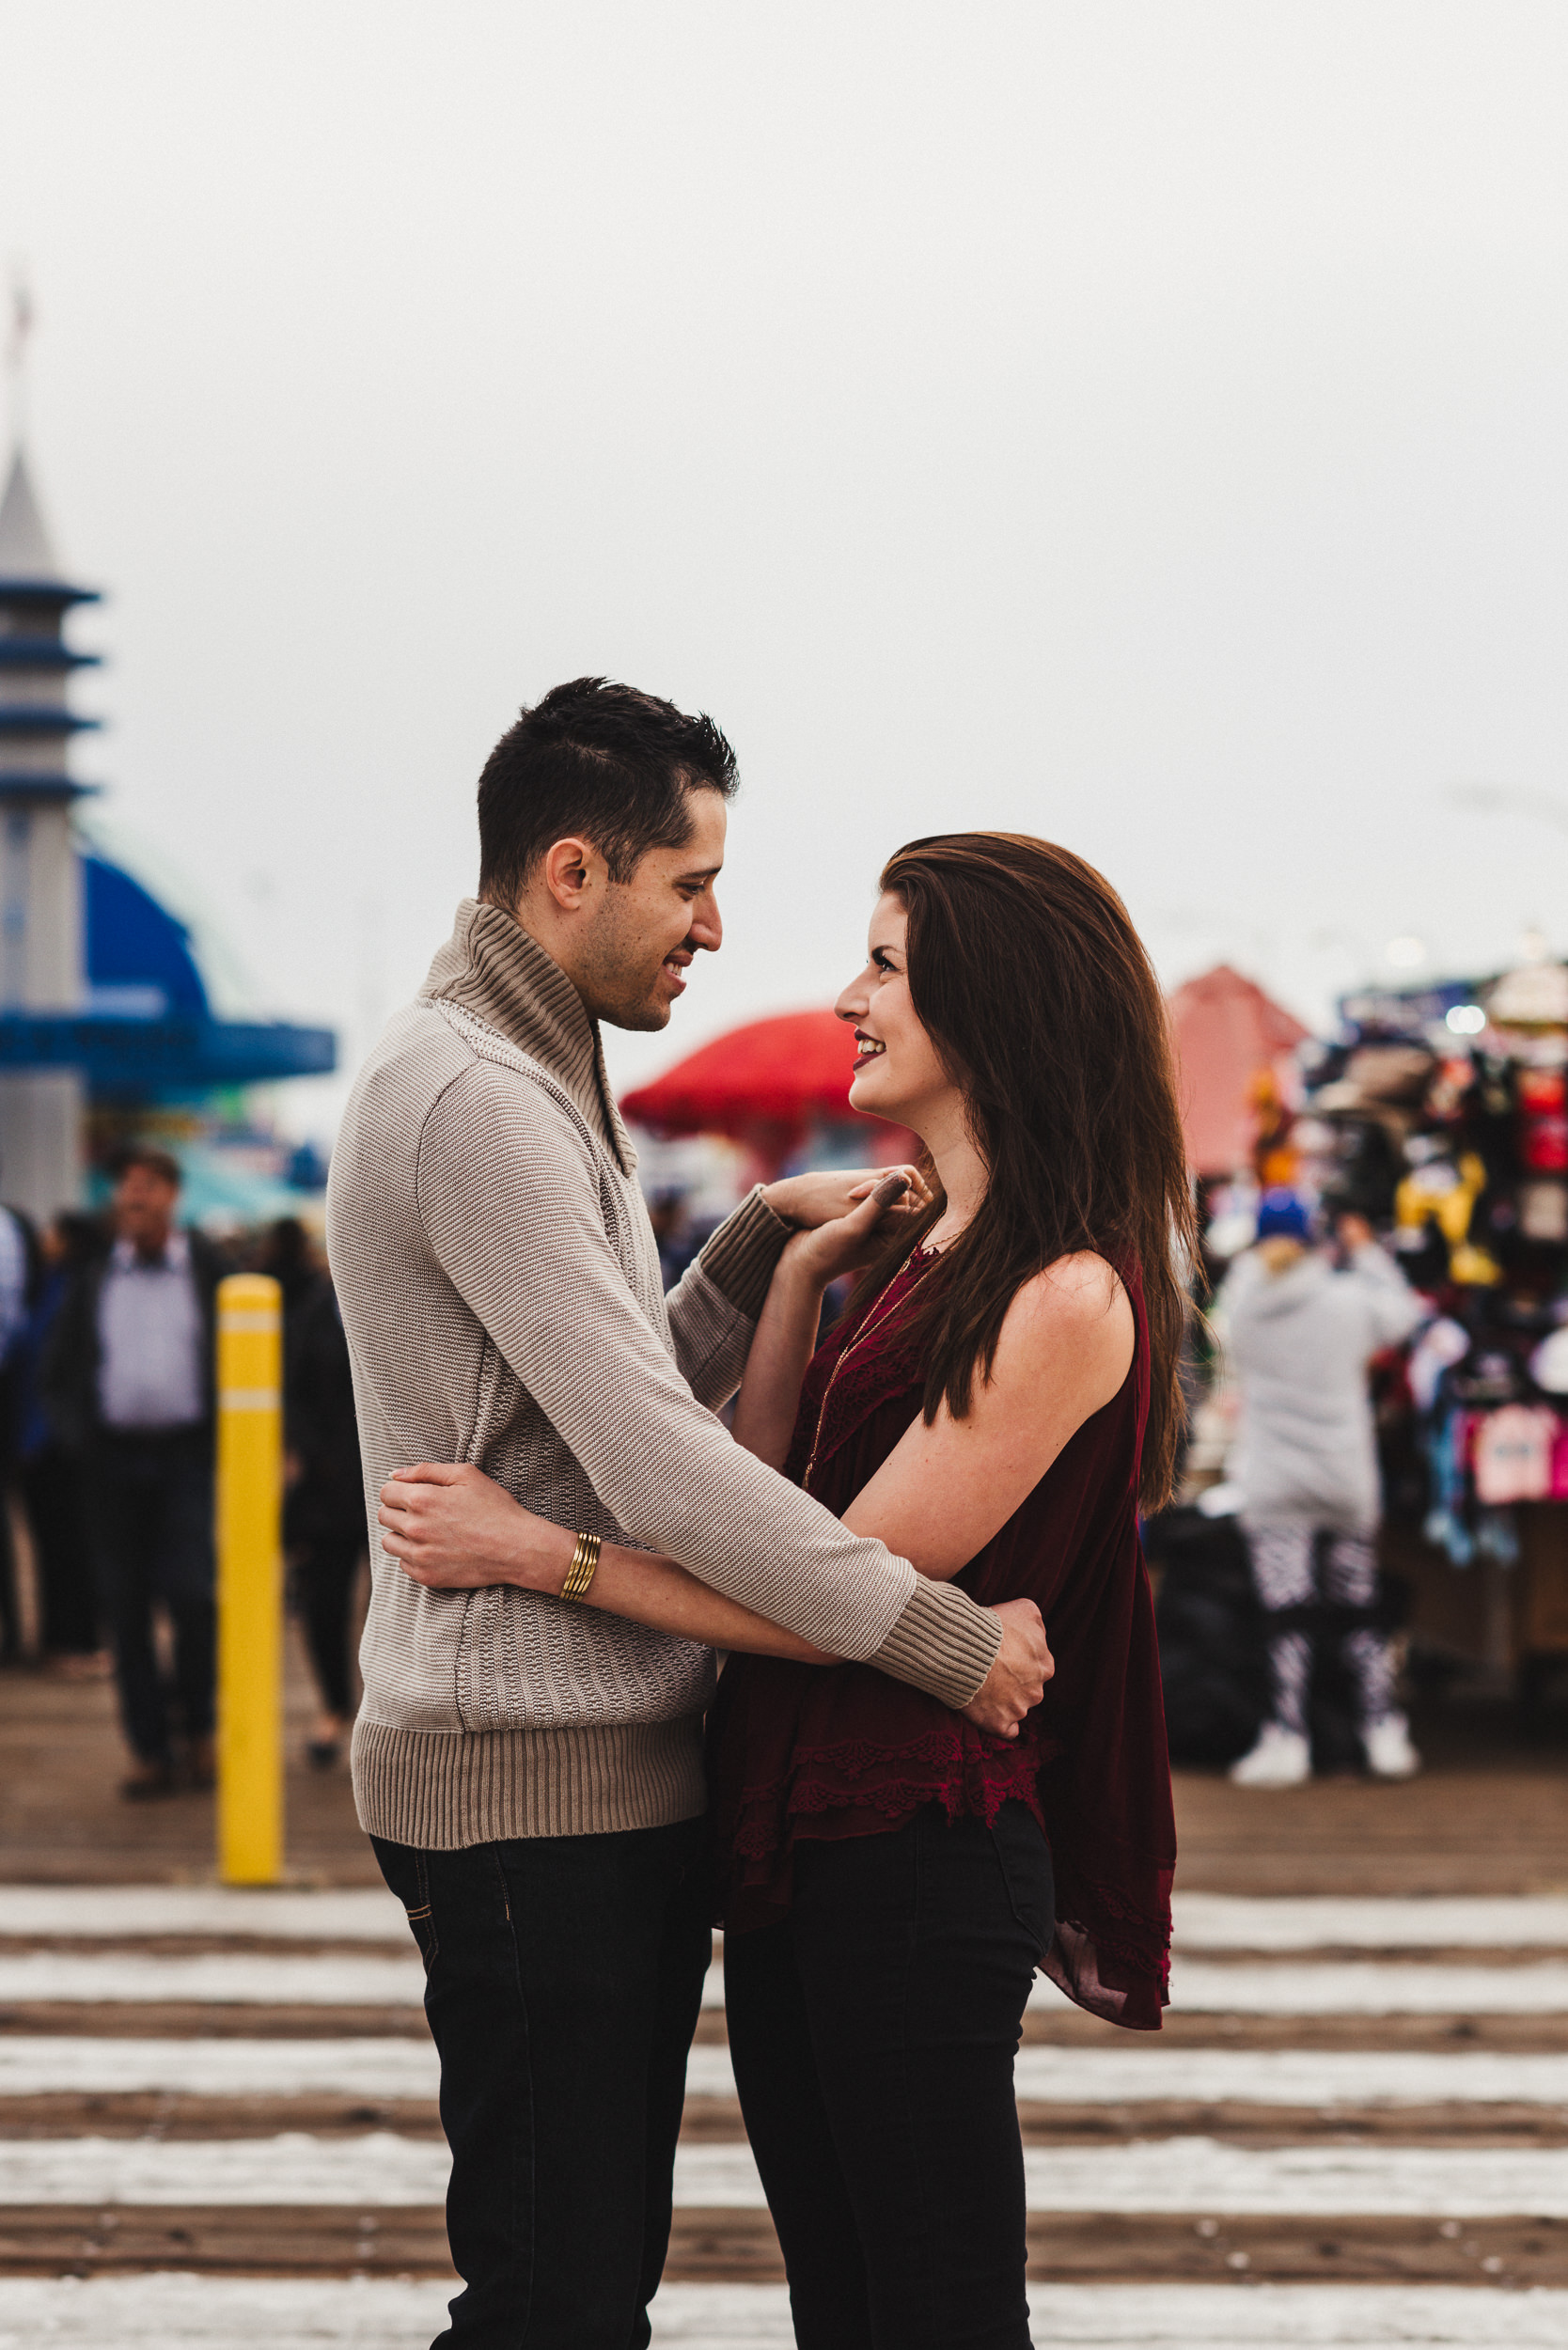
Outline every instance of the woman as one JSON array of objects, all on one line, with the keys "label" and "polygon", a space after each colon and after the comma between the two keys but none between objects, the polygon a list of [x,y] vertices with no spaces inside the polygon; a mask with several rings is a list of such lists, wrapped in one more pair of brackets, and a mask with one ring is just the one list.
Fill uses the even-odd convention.
[{"label": "woman", "polygon": [[[700,1586],[675,1565],[606,1544],[587,1601],[731,1650],[710,1727],[731,2046],[744,2111],[788,2263],[797,2340],[807,2350],[952,2344],[1027,2350],[1024,2180],[1011,2063],[1036,1965],[1099,2015],[1153,2029],[1163,2004],[1174,1841],[1151,1603],[1138,1548],[1137,1506],[1166,1498],[1178,1430],[1177,1368],[1184,1303],[1176,1257],[1191,1246],[1191,1212],[1161,996],[1123,907],[1091,868],[1050,843],[996,833],[915,841],[886,868],[865,969],[838,1003],[859,1043],[851,1104],[921,1134],[930,1191],[883,1244],[884,1185],[849,1217],[788,1243],[760,1323],[736,1413],[735,1436],[933,1576],[958,1576],[982,1604],[1033,1599],[1050,1627],[1058,1674],[1015,1742],[996,1738],[867,1668],[832,1663]],[[437,1486],[396,1480],[384,1490],[385,1546],[423,1581],[514,1579],[559,1592],[572,1536],[531,1519],[468,1470]],[[823,1288],[856,1263],[869,1268],[843,1318],[808,1367]]]}]

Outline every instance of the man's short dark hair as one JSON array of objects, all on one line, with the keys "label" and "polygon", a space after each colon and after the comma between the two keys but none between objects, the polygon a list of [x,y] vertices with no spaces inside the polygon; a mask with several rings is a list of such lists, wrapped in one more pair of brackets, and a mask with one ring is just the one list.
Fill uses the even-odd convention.
[{"label": "man's short dark hair", "polygon": [[706,714],[686,715],[669,702],[602,678],[588,676],[559,686],[520,715],[491,754],[481,774],[478,800],[480,843],[479,893],[492,902],[513,905],[541,856],[558,839],[580,833],[604,854],[612,881],[625,883],[649,849],[683,846],[692,830],[688,795],[694,789],[710,789],[730,798],[738,782],[735,756],[724,734]]},{"label": "man's short dark hair", "polygon": [[118,1185],[129,1172],[139,1167],[177,1191],[182,1185],[182,1172],[179,1161],[168,1152],[151,1144],[131,1143],[117,1151],[110,1162],[109,1170],[113,1183]]}]

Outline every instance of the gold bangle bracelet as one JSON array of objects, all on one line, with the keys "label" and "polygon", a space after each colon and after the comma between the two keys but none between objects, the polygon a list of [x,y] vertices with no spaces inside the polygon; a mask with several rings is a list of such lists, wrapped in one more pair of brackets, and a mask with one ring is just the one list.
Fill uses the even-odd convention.
[{"label": "gold bangle bracelet", "polygon": [[561,1593],[562,1598],[579,1600],[585,1596],[592,1584],[599,1561],[603,1539],[596,1533],[579,1533]]}]

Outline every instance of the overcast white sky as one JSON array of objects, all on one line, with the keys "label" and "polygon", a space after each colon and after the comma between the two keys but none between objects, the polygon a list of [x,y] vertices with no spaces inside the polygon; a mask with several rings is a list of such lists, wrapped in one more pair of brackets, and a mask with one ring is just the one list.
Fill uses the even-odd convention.
[{"label": "overcast white sky", "polygon": [[[1099,863],[1126,897],[1168,980],[1229,957],[1312,1018],[1408,932],[1446,969],[1497,965],[1532,921],[1568,948],[1568,833],[1536,818],[1455,813],[1444,794],[1477,780],[1568,801],[1568,8],[1507,0],[1107,0],[982,6],[306,0],[0,0],[0,256],[24,259],[37,297],[28,443],[64,556],[111,600],[75,626],[113,662],[78,697],[114,721],[78,764],[111,786],[102,822],[150,869],[175,868],[270,1010],[340,1023],[351,1065],[367,1026],[412,992],[474,872],[473,781],[517,705],[565,677],[599,669],[713,712],[743,762],[724,898],[729,934],[660,1039],[622,1039],[612,1065],[629,1082],[740,1017],[829,996],[855,963],[879,860],[909,835],[972,824],[1043,831]],[[306,1130],[329,1128],[335,1088],[291,1107]]]}]

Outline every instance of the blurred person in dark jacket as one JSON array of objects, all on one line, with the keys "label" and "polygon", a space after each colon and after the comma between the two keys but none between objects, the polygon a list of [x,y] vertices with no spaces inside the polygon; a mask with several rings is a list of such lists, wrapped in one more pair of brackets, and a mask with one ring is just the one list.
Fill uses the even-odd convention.
[{"label": "blurred person in dark jacket", "polygon": [[322,1275],[287,1314],[286,1430],[289,1479],[283,1530],[291,1563],[293,1591],[321,1699],[321,1710],[306,1752],[313,1766],[329,1770],[339,1759],[354,1711],[350,1637],[352,1603],[358,1567],[367,1546],[365,1502],[349,1351],[331,1279]]},{"label": "blurred person in dark jacket", "polygon": [[277,1280],[282,1295],[285,1334],[289,1329],[290,1318],[313,1300],[325,1274],[320,1252],[304,1224],[294,1215],[278,1218],[266,1228],[258,1256],[257,1270]]},{"label": "blurred person in dark jacket", "polygon": [[[41,1384],[45,1408],[62,1441],[83,1452],[102,1608],[111,1630],[123,1728],[133,1760],[120,1793],[133,1801],[167,1794],[177,1787],[175,1731],[181,1732],[187,1781],[199,1788],[212,1785],[215,1642],[213,1478],[215,1289],[225,1268],[215,1248],[199,1234],[176,1226],[181,1170],[168,1152],[133,1145],[115,1163],[114,1244],[107,1257],[79,1272],[59,1309],[44,1355]],[[154,1616],[161,1606],[173,1626],[173,1690],[163,1684],[154,1641]]]},{"label": "blurred person in dark jacket", "polygon": [[662,1284],[666,1293],[675,1289],[698,1253],[698,1245],[688,1211],[686,1195],[680,1187],[665,1187],[653,1193],[649,1201],[649,1213],[659,1253]]},{"label": "blurred person in dark jacket", "polygon": [[18,1477],[34,1548],[40,1590],[41,1644],[44,1656],[71,1677],[95,1676],[102,1668],[97,1582],[84,1490],[84,1463],[80,1451],[62,1438],[46,1407],[40,1385],[41,1366],[57,1316],[78,1277],[105,1252],[105,1235],[94,1218],[69,1211],[55,1215],[40,1236],[41,1269],[35,1300],[12,1359],[15,1383]]},{"label": "blurred person in dark jacket", "polygon": [[24,1338],[37,1287],[40,1261],[38,1239],[30,1220],[19,1210],[0,1205],[0,1666],[19,1661],[22,1651],[22,1624],[13,1546],[7,1497],[15,1476],[17,1427],[16,1355]]}]

